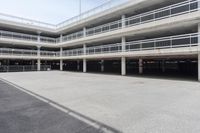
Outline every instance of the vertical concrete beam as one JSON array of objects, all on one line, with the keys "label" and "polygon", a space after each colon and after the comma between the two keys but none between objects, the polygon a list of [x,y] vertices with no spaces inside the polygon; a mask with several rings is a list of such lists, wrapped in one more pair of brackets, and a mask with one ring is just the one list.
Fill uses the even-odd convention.
[{"label": "vertical concrete beam", "polygon": [[127,16],[123,15],[121,17],[122,24],[122,28],[125,28],[126,26],[126,17]]},{"label": "vertical concrete beam", "polygon": [[101,72],[104,72],[104,60],[101,60]]},{"label": "vertical concrete beam", "polygon": [[63,42],[63,35],[61,33],[60,38],[60,43]]},{"label": "vertical concrete beam", "polygon": [[87,71],[87,63],[86,59],[83,59],[83,72],[86,73]]},{"label": "vertical concrete beam", "polygon": [[86,37],[86,27],[84,27],[83,30],[83,37]]},{"label": "vertical concrete beam", "polygon": [[125,52],[126,48],[126,37],[122,37],[121,39],[122,47],[122,52]]},{"label": "vertical concrete beam", "polygon": [[[87,71],[87,63],[86,59],[83,59],[83,72],[86,73]],[[83,47],[83,52],[85,56],[86,54],[86,44],[84,44]]]},{"label": "vertical concrete beam", "polygon": [[123,57],[121,59],[121,75],[124,76],[126,75],[126,59],[127,58]]},{"label": "vertical concrete beam", "polygon": [[40,36],[41,32],[38,32],[37,41],[40,42],[41,41],[41,37]]},{"label": "vertical concrete beam", "polygon": [[139,61],[139,74],[143,74],[143,59],[140,58]]},{"label": "vertical concrete beam", "polygon": [[198,55],[198,80],[200,83],[200,52]]},{"label": "vertical concrete beam", "polygon": [[[200,81],[200,34],[198,36],[198,81]],[[200,33],[200,23],[198,25],[198,33]],[[200,7],[200,1],[199,3],[199,9]]]},{"label": "vertical concrete beam", "polygon": [[41,47],[39,45],[37,48],[37,59],[38,57],[37,62],[37,71],[40,71],[41,69],[41,61],[40,56],[41,58],[40,53],[40,51]]},{"label": "vertical concrete beam", "polygon": [[[63,60],[64,59],[60,59],[60,71],[63,71]],[[61,46],[60,51],[60,57],[62,58],[63,52],[63,48]]]}]

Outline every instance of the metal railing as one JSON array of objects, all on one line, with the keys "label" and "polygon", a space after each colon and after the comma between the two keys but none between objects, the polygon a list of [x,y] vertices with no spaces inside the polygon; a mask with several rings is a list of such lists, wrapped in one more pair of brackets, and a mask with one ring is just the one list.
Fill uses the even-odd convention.
[{"label": "metal railing", "polygon": [[19,49],[5,48],[0,48],[0,55],[4,55],[15,56],[37,56],[37,50],[31,50]]},{"label": "metal railing", "polygon": [[[122,43],[110,44],[98,46],[90,47],[86,48],[86,55],[102,54],[113,53],[127,52],[136,51],[152,50],[163,49],[168,49],[185,47],[189,47],[198,46],[198,38],[200,38],[200,34],[198,33],[195,33],[191,34],[186,34],[173,36],[165,37],[150,39],[142,40],[127,42],[122,46]],[[7,48],[0,48],[0,55],[17,56],[32,56],[36,57],[38,56],[37,52],[39,51],[35,50],[15,49]],[[62,54],[63,57],[70,56],[79,56],[84,55],[84,49],[82,48],[78,48],[80,49],[64,50]],[[40,51],[40,56],[43,57],[60,57],[60,51]],[[121,48],[124,47],[125,50],[121,50],[123,49]]]},{"label": "metal railing", "polygon": [[[92,28],[86,29],[86,36],[90,36],[115,30],[120,29],[122,28],[122,24],[123,22],[126,28],[127,27],[133,26],[141,24],[158,20],[166,18],[171,17],[178,15],[184,14],[196,11],[199,9],[199,5],[200,0],[189,0],[175,4],[162,8],[144,13],[127,18],[125,18],[124,22],[121,20],[116,21],[102,25]],[[45,43],[55,44],[72,40],[84,37],[84,35],[83,31],[81,31],[79,32],[73,33],[69,35],[63,36],[61,41],[61,37],[57,38],[53,38],[40,36],[40,42]],[[19,33],[4,31],[0,31],[0,38],[14,39],[21,40],[29,41],[38,42],[38,36],[36,35],[31,35]]]},{"label": "metal railing", "polygon": [[80,32],[73,33],[62,37],[62,42],[68,41],[81,38],[83,37],[84,33],[83,31],[78,31]]},{"label": "metal railing", "polygon": [[[0,38],[11,39],[21,40],[26,41],[38,42],[38,36],[36,35],[32,35],[20,33],[6,31],[2,31],[1,29],[0,34]],[[40,37],[40,42],[47,43],[51,43],[56,44],[56,39],[54,38],[40,36],[39,39]]]},{"label": "metal railing", "polygon": [[[20,72],[33,71],[37,71],[37,65],[0,65],[0,72]],[[51,70],[51,65],[41,65],[41,71],[46,71]]]},{"label": "metal railing", "polygon": [[[115,53],[125,52],[136,51],[150,50],[163,49],[174,48],[189,47],[198,46],[198,37],[200,37],[200,34],[196,33],[194,33],[192,34],[177,35],[175,36],[163,37],[159,38],[142,40],[129,42],[126,42],[125,46],[125,51],[122,50],[122,45],[121,43],[111,44],[99,46],[90,47],[86,48],[86,55],[102,54]],[[63,52],[67,53],[68,54],[63,54],[63,56],[76,56],[83,55],[83,49],[79,49],[77,53],[77,50],[68,50]]]},{"label": "metal railing", "polygon": [[124,52],[135,51],[154,50],[159,49],[176,48],[185,47],[189,47],[198,46],[198,39],[200,36],[200,34],[196,33],[192,34],[187,34],[174,36],[166,37],[151,39],[137,41],[127,42],[126,45],[126,51]]},{"label": "metal railing", "polygon": [[158,20],[166,18],[173,17],[175,16],[184,14],[196,11],[198,11],[199,8],[200,10],[199,4],[200,0],[189,0],[175,4],[162,8],[155,10],[144,13],[134,16],[127,18],[126,19],[126,27],[133,26],[141,24]]},{"label": "metal railing", "polygon": [[103,4],[95,8],[81,14],[70,19],[60,23],[55,27],[60,28],[61,28],[68,25],[78,23],[78,22],[83,20],[94,15],[107,10],[115,7],[122,4],[127,2],[128,1],[130,0],[109,0],[109,2]]},{"label": "metal railing", "polygon": [[43,22],[30,19],[28,19],[11,15],[6,14],[2,13],[0,13],[0,19],[10,21],[12,21],[29,25],[42,27],[47,28],[53,29],[56,30],[57,28],[61,28],[68,25],[76,23],[87,18],[96,14],[107,10],[124,3],[130,0],[109,0],[109,2],[103,4],[97,7],[92,9],[77,16],[71,18],[67,20],[56,25]]},{"label": "metal railing", "polygon": [[[0,48],[0,55],[11,56],[32,56],[36,57],[38,56],[37,53],[39,51],[35,50],[32,50],[20,49],[4,48]],[[40,51],[40,56],[43,57],[58,57],[60,56],[60,52],[50,51]]]},{"label": "metal railing", "polygon": [[115,21],[107,24],[102,25],[92,28],[86,30],[86,36],[89,36],[98,34],[107,32],[119,29],[123,28],[122,27],[122,21],[121,20],[117,20],[119,21]]},{"label": "metal railing", "polygon": [[56,44],[57,43],[57,39],[48,37],[45,37],[41,36],[40,39],[41,42],[45,43],[49,43]]},{"label": "metal railing", "polygon": [[196,11],[199,9],[198,5],[200,1],[200,0],[188,0],[183,2],[175,4],[162,8],[144,13],[134,16],[130,17],[125,19],[125,22],[124,22],[121,20],[116,21],[102,25],[92,28],[86,30],[86,35],[89,36],[98,34],[108,32],[115,30],[121,29],[122,27],[122,23],[125,23],[126,28],[127,27],[133,26],[141,24],[158,20],[179,15]]},{"label": "metal railing", "polygon": [[88,55],[99,54],[114,53],[121,52],[122,51],[122,47],[121,43],[116,43],[118,44],[112,44],[100,46],[91,47],[87,48],[86,52],[87,54]]},{"label": "metal railing", "polygon": [[60,52],[50,51],[40,51],[40,56],[43,57],[59,57],[60,56]]},{"label": "metal railing", "polygon": [[47,23],[34,20],[30,19],[28,19],[20,17],[15,16],[2,13],[0,13],[0,18],[1,20],[5,20],[12,21],[25,24],[35,26],[43,27],[47,28],[56,29],[56,25],[51,24]]},{"label": "metal railing", "polygon": [[62,56],[77,56],[85,54],[84,53],[83,48],[79,48],[79,49],[68,50],[64,50],[62,54]]}]

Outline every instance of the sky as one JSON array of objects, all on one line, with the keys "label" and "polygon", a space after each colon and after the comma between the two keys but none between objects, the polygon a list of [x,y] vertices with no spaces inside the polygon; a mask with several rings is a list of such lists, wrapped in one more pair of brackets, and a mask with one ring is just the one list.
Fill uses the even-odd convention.
[{"label": "sky", "polygon": [[[0,0],[1,5],[0,12],[1,13],[3,13],[20,17],[36,20],[53,24],[57,24],[63,21],[75,16],[79,14],[79,0]],[[110,0],[81,0],[82,1],[82,10],[83,12],[96,7]]]}]

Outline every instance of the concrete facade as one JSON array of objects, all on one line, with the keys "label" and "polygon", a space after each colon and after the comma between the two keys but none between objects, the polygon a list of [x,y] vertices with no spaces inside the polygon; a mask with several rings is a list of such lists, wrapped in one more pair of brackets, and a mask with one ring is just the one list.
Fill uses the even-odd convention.
[{"label": "concrete facade", "polygon": [[[129,68],[127,65],[127,60],[138,60],[137,66],[130,66],[133,67],[138,67],[136,71],[140,74],[145,73],[146,67],[152,63],[155,63],[157,59],[161,60],[161,72],[166,73],[171,67],[167,65],[166,60],[177,60],[181,58],[185,64],[186,60],[191,60],[191,62],[198,62],[199,50],[199,34],[200,30],[199,26],[200,20],[199,0],[194,1],[186,0],[181,1],[177,0],[173,1],[167,0],[153,0],[150,2],[146,0],[139,0],[135,1],[128,1],[115,7],[87,18],[79,18],[79,21],[69,25],[64,23],[55,27],[52,25],[47,25],[48,27],[25,25],[23,26],[16,22],[10,22],[11,27],[10,31],[1,31],[0,43],[2,48],[6,47],[5,45],[12,45],[7,49],[1,49],[0,59],[7,59],[11,60],[15,59],[22,60],[37,60],[37,70],[40,71],[42,66],[46,62],[56,69],[62,71],[68,69],[63,67],[73,67],[73,70],[83,70],[83,72],[87,72],[87,61],[99,61],[94,68],[102,72],[115,70],[120,71],[121,75],[126,75]],[[19,33],[21,32],[17,30],[20,26],[25,34]],[[166,6],[169,12],[165,14],[161,13],[166,10]],[[36,32],[36,35],[31,35],[29,31]],[[0,21],[0,25],[6,22],[4,20]],[[196,70],[196,64],[191,68]],[[119,66],[116,61],[116,60],[121,62]],[[144,61],[151,59],[155,61],[151,61]],[[199,72],[199,63],[197,63],[198,69]],[[200,75],[197,71],[195,75]],[[113,64],[107,65],[107,62]],[[174,65],[178,68],[178,64]],[[79,61],[83,62],[81,65]],[[185,8],[186,6],[191,8]],[[69,64],[63,63],[68,62]],[[5,28],[7,28],[5,23]]]}]

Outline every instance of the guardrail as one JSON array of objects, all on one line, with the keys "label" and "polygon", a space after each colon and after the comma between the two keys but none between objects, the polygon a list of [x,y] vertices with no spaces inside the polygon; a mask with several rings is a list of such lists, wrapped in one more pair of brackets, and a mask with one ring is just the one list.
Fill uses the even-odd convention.
[{"label": "guardrail", "polygon": [[56,25],[43,22],[30,19],[28,19],[11,15],[6,14],[2,13],[0,13],[0,19],[9,21],[13,21],[16,22],[33,26],[37,26],[41,27],[48,28],[56,30],[57,28],[61,28],[68,25],[72,24],[77,23],[80,21],[85,19],[98,13],[102,12],[119,5],[128,1],[130,0],[109,0],[108,2],[101,5],[86,12],[82,13],[79,15],[71,18],[67,20]]},{"label": "guardrail", "polygon": [[85,54],[84,53],[83,48],[79,48],[79,49],[68,50],[64,50],[62,54],[62,56],[77,56]]},{"label": "guardrail", "polygon": [[200,1],[200,0],[189,0],[175,4],[162,8],[144,13],[136,15],[131,17],[125,18],[125,21],[119,20],[109,23],[95,27],[87,29],[86,32],[86,36],[89,36],[103,33],[108,32],[115,30],[121,29],[122,27],[122,23],[124,23],[125,27],[129,27],[133,26],[150,22],[163,19],[165,18],[174,17],[174,16],[188,13],[196,11],[198,11],[199,8],[198,5]]},{"label": "guardrail", "polygon": [[[90,36],[99,34],[112,31],[115,30],[121,29],[123,24],[126,26],[124,27],[129,27],[154,21],[175,16],[192,12],[197,11],[200,9],[199,5],[200,1],[200,0],[189,0],[175,4],[162,8],[144,13],[130,17],[126,18],[125,19],[124,21],[120,20],[119,20],[92,28],[86,29],[86,36]],[[80,32],[73,33],[62,37],[62,41],[60,37],[58,38],[53,38],[40,36],[40,42],[45,43],[55,44],[81,38],[85,36],[84,35],[83,31],[78,31]],[[37,42],[38,40],[38,36],[36,35],[31,35],[19,33],[4,31],[0,31],[0,38],[14,39],[21,40]]]},{"label": "guardrail", "polygon": [[[126,42],[125,46],[125,51],[122,50],[122,45],[121,43],[111,44],[99,46],[90,47],[86,48],[86,55],[104,54],[113,53],[127,52],[134,51],[152,50],[161,49],[165,49],[170,48],[170,49],[174,48],[189,47],[198,46],[198,37],[200,37],[200,34],[196,33],[192,33],[194,34],[187,34],[174,36],[164,37],[159,38],[142,40],[129,42]],[[83,48],[78,50],[80,51],[78,54],[77,50],[74,50],[62,51],[66,53],[71,53],[69,54],[63,54],[63,56],[76,56],[83,55]]]},{"label": "guardrail", "polygon": [[151,39],[137,41],[127,42],[126,45],[126,51],[124,52],[137,51],[150,50],[163,49],[172,48],[189,47],[198,46],[198,39],[200,36],[200,34],[196,33],[192,34],[189,34],[181,35],[166,37]]},{"label": "guardrail", "polygon": [[40,37],[36,35],[32,35],[20,33],[6,31],[2,31],[1,29],[0,34],[0,38],[11,39],[21,40],[26,41],[38,42],[38,37],[40,38],[40,42],[47,43],[51,43],[56,44],[56,42],[57,42],[55,38],[46,37],[40,36]]},{"label": "guardrail", "polygon": [[[198,46],[198,38],[200,38],[200,34],[198,33],[194,33],[192,34],[186,34],[173,36],[165,37],[150,39],[142,40],[127,42],[122,46],[122,43],[110,44],[98,46],[91,47],[87,47],[86,50],[86,55],[102,54],[115,53],[125,52],[138,51],[151,50],[164,49],[168,49],[185,47],[189,47]],[[30,50],[18,49],[4,48],[0,48],[0,55],[19,56],[32,56],[37,57],[37,50]],[[64,50],[62,54],[63,57],[70,56],[77,56],[84,55],[84,49],[82,48],[78,48],[80,49]],[[43,57],[60,57],[60,51],[40,51],[40,56]],[[124,47],[125,50],[121,50],[123,49],[121,48]]]},{"label": "guardrail", "polygon": [[[15,56],[31,56],[35,57],[39,56],[37,54],[37,50],[33,50],[19,49],[4,48],[0,48],[0,55]],[[40,56],[43,57],[58,57],[60,56],[60,52],[50,51],[40,51]]]},{"label": "guardrail", "polygon": [[12,21],[20,23],[29,25],[34,26],[44,27],[47,28],[56,29],[56,26],[55,25],[43,22],[30,19],[28,19],[20,17],[15,16],[2,13],[0,13],[0,19],[3,20]]},{"label": "guardrail", "polygon": [[4,48],[0,48],[0,55],[4,55],[15,56],[37,56],[37,50],[32,50],[18,49]]},{"label": "guardrail", "polygon": [[62,37],[62,42],[68,41],[81,38],[83,37],[84,33],[83,31],[78,31],[80,32],[73,33]]},{"label": "guardrail", "polygon": [[99,13],[110,9],[115,7],[116,6],[120,5],[130,0],[109,0],[108,2],[101,5],[95,8],[81,14],[70,19],[60,23],[55,27],[60,28],[61,28],[68,25],[78,23],[78,22],[83,20],[94,15]]},{"label": "guardrail", "polygon": [[134,16],[127,18],[126,19],[126,27],[133,26],[141,24],[158,20],[167,18],[192,12],[197,11],[200,9],[199,4],[200,0],[189,0],[175,4],[162,8],[155,10],[144,13]]},{"label": "guardrail", "polygon": [[116,21],[106,24],[92,28],[86,30],[86,36],[89,36],[98,34],[108,32],[119,29],[123,28],[122,27],[122,22],[123,21],[120,20]]},{"label": "guardrail", "polygon": [[[0,65],[0,72],[18,72],[33,71],[37,71],[37,65]],[[41,71],[46,71],[51,70],[51,65],[41,65]]]},{"label": "guardrail", "polygon": [[43,57],[60,57],[60,52],[50,51],[40,51],[40,56]]}]

